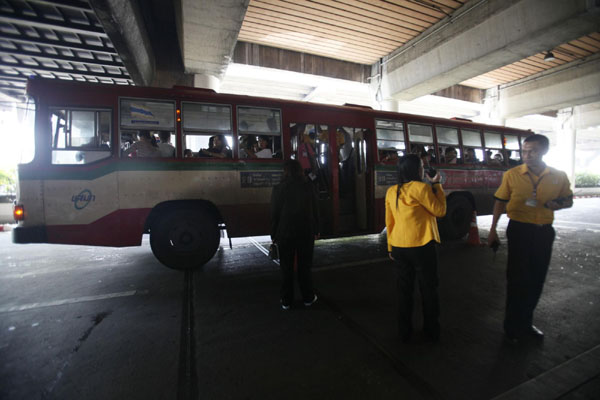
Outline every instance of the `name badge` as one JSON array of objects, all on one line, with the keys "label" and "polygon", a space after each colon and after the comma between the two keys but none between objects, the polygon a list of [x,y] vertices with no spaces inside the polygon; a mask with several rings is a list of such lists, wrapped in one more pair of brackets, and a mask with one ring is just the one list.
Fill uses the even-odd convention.
[{"label": "name badge", "polygon": [[525,205],[531,207],[536,207],[537,205],[537,200],[534,198],[530,198],[526,200]]}]

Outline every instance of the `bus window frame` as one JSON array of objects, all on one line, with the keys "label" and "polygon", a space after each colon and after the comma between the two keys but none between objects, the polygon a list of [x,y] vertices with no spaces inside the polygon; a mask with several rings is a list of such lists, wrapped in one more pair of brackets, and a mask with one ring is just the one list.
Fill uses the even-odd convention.
[{"label": "bus window frame", "polygon": [[[460,130],[460,126],[455,126],[448,124],[440,124],[434,123],[433,126],[434,130],[435,152],[437,158],[435,164],[446,164],[444,156],[444,162],[442,162],[442,157],[441,146],[448,147],[460,148],[461,141]],[[456,144],[448,143],[444,143],[440,144],[437,131],[438,127],[443,128],[456,130],[456,136],[457,142]],[[458,156],[457,159],[458,162]]]},{"label": "bus window frame", "polygon": [[[479,127],[480,128],[466,127],[460,127],[459,132],[459,136],[461,151],[461,156],[458,163],[465,165],[475,165],[483,163],[480,159],[478,163],[465,163],[466,148],[476,149],[480,149],[482,153],[483,157],[485,157],[485,150],[483,138],[483,128]],[[474,132],[479,132],[479,146],[468,145],[464,145],[463,136],[463,130]]]},{"label": "bus window frame", "polygon": [[[161,131],[165,129],[155,129],[144,127],[133,128],[123,127],[121,123],[121,103],[123,99],[139,100],[144,101],[151,101],[159,103],[171,103],[174,105],[173,110],[173,128],[170,132],[175,132],[176,139],[178,135],[177,106],[177,100],[173,99],[158,99],[151,97],[141,97],[117,96],[118,110],[118,114],[116,122],[118,131],[116,133],[118,137],[119,158],[122,160],[130,160],[141,161],[148,158],[137,157],[128,157],[127,155],[123,156],[122,146],[122,137],[121,130],[137,130],[138,132],[141,130],[147,130],[153,132]],[[181,155],[184,152],[177,147],[176,146],[177,151],[181,151]],[[147,157],[151,159],[161,158],[159,157]],[[178,158],[178,154],[176,152],[176,158]]]},{"label": "bus window frame", "polygon": [[[506,165],[507,161],[505,160],[504,137],[503,132],[495,130],[487,130],[483,129],[483,148],[484,150],[483,155],[484,159],[481,162],[486,165],[490,166],[494,164],[491,163],[492,160],[487,158],[487,150],[494,150],[499,151],[503,158],[502,166]],[[498,135],[500,137],[500,141],[501,147],[492,147],[487,145],[486,138],[486,133]]]},{"label": "bus window frame", "polygon": [[[233,144],[235,148],[234,153],[234,157],[239,160],[255,162],[274,161],[282,162],[285,158],[284,132],[283,121],[283,111],[281,107],[255,106],[244,104],[235,104],[235,124],[233,136]],[[239,113],[240,108],[257,109],[262,109],[272,111],[279,111],[279,135],[268,134],[264,132],[252,131],[246,131],[242,134],[239,126],[240,122]],[[243,135],[267,136],[278,137],[280,138],[281,156],[276,158],[240,158],[239,150],[240,142],[239,137]],[[275,154],[274,147],[274,140],[272,140],[271,147],[272,154]]]},{"label": "bus window frame", "polygon": [[[394,164],[397,161],[390,160],[386,160],[381,157],[380,150],[378,146],[379,138],[377,131],[378,130],[377,121],[383,121],[395,123],[400,122],[402,125],[402,132],[403,140],[401,141],[404,145],[404,149],[400,149],[406,154],[408,153],[408,147],[409,145],[407,131],[407,123],[406,119],[401,119],[379,118],[378,119],[376,115],[373,119],[374,123],[375,149],[376,155],[376,159],[378,163]],[[383,149],[385,151],[391,151],[387,150]],[[391,130],[396,130],[395,128]]]},{"label": "bus window frame", "polygon": [[[412,122],[406,121],[407,135],[409,140],[408,143],[410,150],[406,154],[414,154],[412,147],[417,144],[422,145],[425,150],[425,146],[432,146],[436,147],[436,137],[434,128],[435,124],[433,123],[416,122]],[[408,128],[409,124],[423,126],[427,126],[431,128],[431,136],[432,142],[410,141],[410,133],[408,132]],[[420,154],[419,157],[423,157]]]},{"label": "bus window frame", "polygon": [[[181,158],[184,158],[184,152],[186,148],[185,141],[186,136],[188,136],[187,132],[192,132],[191,136],[213,136],[217,135],[230,136],[232,137],[232,146],[236,147],[236,135],[234,132],[233,104],[227,103],[204,102],[185,100],[180,101],[181,120],[179,123],[180,128],[181,146]],[[195,104],[219,106],[224,106],[229,108],[230,131],[220,131],[212,129],[191,129],[185,128],[185,119],[184,104]],[[226,158],[223,160],[232,160],[235,156],[232,149],[232,158]],[[192,157],[193,160],[203,159],[203,157]]]},{"label": "bus window frame", "polygon": [[[518,161],[517,159],[518,164],[522,163],[522,146],[524,141],[528,135],[516,132],[503,132],[503,148],[505,161],[509,167],[511,167],[510,158],[505,156],[509,150],[512,152],[517,151],[519,156]],[[505,139],[506,135],[510,136],[517,137],[518,149],[508,149],[506,146],[506,141]],[[530,133],[533,134],[533,132]]]},{"label": "bus window frame", "polygon": [[[113,108],[105,106],[100,107],[88,106],[81,107],[48,105],[47,109],[48,121],[48,128],[50,132],[49,165],[60,166],[76,166],[87,165],[105,160],[109,158],[113,157],[116,146],[113,137]],[[111,144],[108,149],[103,149],[101,145],[87,146],[74,146],[65,144],[64,148],[54,147],[54,137],[55,133],[52,128],[52,118],[54,110],[61,110],[69,112],[69,121],[68,125],[71,126],[72,122],[72,111],[94,112],[94,140],[97,138],[101,140],[101,136],[97,136],[99,128],[97,117],[98,112],[109,112],[109,135]],[[87,163],[54,163],[52,154],[55,152],[71,152],[76,151],[83,152],[106,153],[106,156]],[[68,136],[65,129],[65,142],[70,134]]]}]

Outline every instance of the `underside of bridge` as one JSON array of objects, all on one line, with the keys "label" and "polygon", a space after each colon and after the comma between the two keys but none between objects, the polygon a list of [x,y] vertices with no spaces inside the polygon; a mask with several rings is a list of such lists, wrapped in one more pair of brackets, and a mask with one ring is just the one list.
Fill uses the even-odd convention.
[{"label": "underside of bridge", "polygon": [[[232,92],[233,85],[244,94],[269,95],[260,89],[270,87],[282,97],[327,102],[327,88],[307,84],[300,96],[292,94],[303,84],[292,74],[306,74],[345,81],[349,92],[357,85],[361,103],[395,111],[408,109],[420,98],[433,95],[479,104],[488,121],[503,124],[507,119],[532,114],[546,113],[580,105],[578,124],[599,124],[597,103],[600,99],[600,0],[408,0],[382,1],[360,0],[69,0],[3,0],[0,17],[0,91],[14,99],[22,98],[26,78],[32,75],[109,83],[167,87],[185,85]],[[258,72],[250,79],[223,78],[241,64],[269,71],[263,79]],[[277,81],[269,82],[276,74],[281,76]]]}]

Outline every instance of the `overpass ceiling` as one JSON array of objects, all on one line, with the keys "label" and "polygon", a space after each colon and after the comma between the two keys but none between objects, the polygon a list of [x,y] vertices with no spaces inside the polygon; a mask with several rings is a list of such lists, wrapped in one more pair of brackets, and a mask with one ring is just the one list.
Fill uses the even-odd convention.
[{"label": "overpass ceiling", "polygon": [[[372,64],[424,33],[434,25],[445,19],[451,20],[453,13],[465,4],[467,0],[389,0],[385,1],[367,0],[251,0],[239,35],[238,40],[363,64]],[[485,74],[473,77],[460,84],[480,89],[487,89],[512,82],[567,63],[590,56],[600,51],[600,33],[592,33],[563,44],[551,50],[555,58],[553,61],[544,61],[546,53],[538,53]]]},{"label": "overpass ceiling", "polygon": [[55,1],[33,0],[0,0],[0,92],[13,99],[22,100],[27,78],[34,76],[82,81],[129,85],[134,84],[120,58],[87,0],[67,0]]},{"label": "overpass ceiling", "polygon": [[300,0],[250,0],[238,39],[243,41],[292,50],[363,64],[372,64],[397,49],[461,7],[467,0],[411,1],[332,0],[304,1]]},{"label": "overpass ceiling", "polygon": [[[459,0],[250,0],[238,37],[239,41],[285,49],[368,65],[372,64],[390,53],[431,30],[434,25],[444,21],[452,21],[453,13],[462,7],[469,7],[472,2]],[[114,84],[134,84],[104,28],[87,0],[0,0],[0,92],[13,98],[22,99],[27,76],[37,76]],[[544,61],[545,53],[533,54],[524,59],[462,82],[466,86],[483,89],[512,82],[600,52],[600,33],[590,33],[551,49],[555,57],[554,61]]]}]

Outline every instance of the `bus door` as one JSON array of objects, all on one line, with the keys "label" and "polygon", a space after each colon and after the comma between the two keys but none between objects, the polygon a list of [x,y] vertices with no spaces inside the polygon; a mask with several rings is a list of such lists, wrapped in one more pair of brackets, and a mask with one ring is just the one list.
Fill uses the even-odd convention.
[{"label": "bus door", "polygon": [[338,225],[336,230],[340,233],[352,233],[367,229],[367,191],[366,168],[366,130],[358,128],[346,127],[335,127],[337,153],[337,194],[338,200],[337,215]]}]

